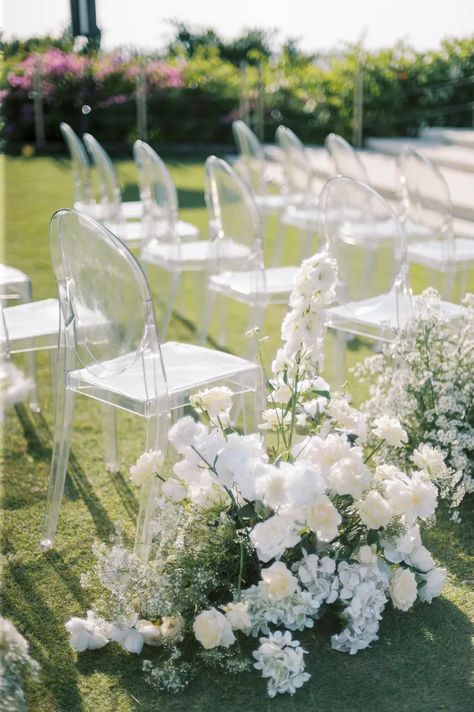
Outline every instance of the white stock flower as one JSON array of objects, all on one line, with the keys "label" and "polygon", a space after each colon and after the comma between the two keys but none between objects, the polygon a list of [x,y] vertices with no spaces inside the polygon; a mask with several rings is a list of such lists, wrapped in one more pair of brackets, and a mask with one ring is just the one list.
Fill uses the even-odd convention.
[{"label": "white stock flower", "polygon": [[190,416],[186,416],[181,418],[169,429],[168,436],[169,441],[177,452],[181,454],[185,454],[187,448],[194,444],[196,440],[204,435],[207,431],[205,426],[201,423],[195,420]]},{"label": "white stock flower", "polygon": [[367,435],[367,429],[366,416],[351,406],[347,396],[334,398],[329,402],[326,411],[327,413],[348,432],[358,437],[361,442],[365,442]]},{"label": "white stock flower", "polygon": [[205,411],[211,420],[227,415],[232,407],[233,391],[229,388],[225,386],[218,386],[210,389],[205,389],[194,394],[189,399],[191,404],[197,412]]},{"label": "white stock flower", "polygon": [[273,408],[262,411],[263,423],[258,425],[258,428],[264,430],[276,430],[282,427],[287,428],[291,421],[291,413],[289,412],[285,414],[284,410],[280,408]]},{"label": "white stock flower", "polygon": [[411,570],[401,567],[394,572],[390,582],[389,592],[394,607],[403,611],[408,611],[413,605],[417,597],[417,586],[415,576]]},{"label": "white stock flower", "polygon": [[425,582],[420,585],[419,594],[419,599],[430,604],[433,599],[441,594],[447,577],[446,569],[442,568],[434,568],[421,576],[421,580]]},{"label": "white stock flower", "polygon": [[252,654],[256,660],[254,667],[262,672],[262,677],[268,678],[268,694],[271,699],[278,693],[282,694],[287,693],[294,694],[311,676],[305,672],[304,656],[305,652],[297,640],[292,640],[290,631],[277,631],[269,636],[260,638],[260,647]]},{"label": "white stock flower", "polygon": [[158,470],[163,464],[163,454],[159,449],[154,451],[147,451],[140,456],[135,465],[130,466],[130,478],[135,485],[139,486],[143,484],[148,477],[157,474]]},{"label": "white stock flower", "polygon": [[251,540],[256,549],[258,557],[261,561],[266,562],[273,558],[278,558],[284,553],[286,549],[295,545],[301,540],[297,530],[297,526],[292,516],[283,514],[275,514],[268,519],[255,525],[250,534]]},{"label": "white stock flower", "polygon": [[277,561],[269,567],[262,570],[261,574],[262,580],[260,587],[265,596],[271,601],[278,601],[289,596],[295,592],[298,584],[296,577],[292,575],[289,570],[283,562]]},{"label": "white stock flower", "polygon": [[193,630],[196,638],[206,650],[218,647],[230,647],[236,640],[229,622],[224,615],[213,607],[210,609],[202,612],[196,616],[193,625]]},{"label": "white stock flower", "polygon": [[222,607],[226,617],[232,629],[240,631],[247,635],[252,627],[251,617],[250,619],[248,601],[239,601],[230,603]]},{"label": "white stock flower", "polygon": [[408,442],[408,436],[406,432],[402,427],[398,419],[386,415],[382,415],[374,420],[374,426],[373,431],[375,435],[385,441],[389,445],[393,447],[400,447]]},{"label": "white stock flower", "polygon": [[291,398],[293,394],[291,387],[287,384],[281,381],[275,381],[273,389],[267,399],[272,402],[279,403],[287,404]]},{"label": "white stock flower", "polygon": [[321,495],[315,501],[306,511],[306,521],[307,525],[316,535],[319,540],[323,542],[330,542],[338,536],[338,527],[342,520],[342,518],[338,511],[327,495]]},{"label": "white stock flower", "polygon": [[105,637],[102,622],[96,619],[92,611],[88,610],[86,619],[82,619],[77,617],[73,617],[64,625],[70,635],[70,645],[80,653],[88,649],[99,649],[105,646],[109,642],[109,638]]},{"label": "white stock flower", "polygon": [[435,476],[444,472],[446,468],[444,457],[442,452],[426,444],[421,444],[414,452],[412,458],[413,462],[419,469],[428,471],[431,475]]},{"label": "white stock flower", "polygon": [[377,491],[372,490],[363,499],[356,502],[356,507],[360,517],[365,526],[369,529],[377,529],[387,526],[393,517],[393,511],[388,501],[381,496]]}]

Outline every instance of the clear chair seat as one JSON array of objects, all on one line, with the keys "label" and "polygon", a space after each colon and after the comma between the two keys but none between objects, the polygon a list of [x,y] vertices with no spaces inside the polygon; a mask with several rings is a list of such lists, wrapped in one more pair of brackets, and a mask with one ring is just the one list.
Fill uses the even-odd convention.
[{"label": "clear chair seat", "polygon": [[57,347],[57,343],[59,327],[59,303],[56,298],[45,299],[9,307],[4,309],[4,318],[9,346],[11,353],[38,350]]},{"label": "clear chair seat", "polygon": [[458,237],[453,239],[453,251],[449,250],[449,246],[445,242],[438,240],[425,241],[408,246],[408,254],[410,262],[414,262],[430,268],[437,269],[443,268],[448,269],[450,265],[465,265],[466,262],[474,262],[474,239]]},{"label": "clear chair seat", "polygon": [[28,275],[17,269],[13,267],[4,264],[0,264],[0,286],[5,286],[9,285],[22,284],[30,281]]},{"label": "clear chair seat", "polygon": [[266,303],[286,303],[290,294],[294,287],[295,276],[298,271],[298,267],[279,267],[265,269],[265,279],[261,279],[263,274],[259,271],[236,272],[230,271],[210,276],[209,287],[212,290],[244,302],[262,301]]},{"label": "clear chair seat", "polygon": [[[369,221],[359,220],[350,224],[350,232],[352,244],[364,243],[377,242],[399,241],[399,231],[394,226],[392,218],[389,219],[376,221],[375,220]],[[434,234],[428,228],[420,224],[415,223],[410,220],[406,220],[403,224],[405,231],[406,239],[409,241],[424,239]]]},{"label": "clear chair seat", "polygon": [[268,194],[255,196],[255,201],[259,209],[264,213],[269,213],[282,211],[290,204],[295,201],[295,198],[292,199],[288,194],[274,193],[270,193]]},{"label": "clear chair seat", "polygon": [[[370,337],[375,337],[380,340],[391,340],[397,328],[404,328],[406,324],[413,316],[412,301],[416,304],[417,296],[398,295],[393,291],[388,293],[364,300],[349,302],[343,305],[331,307],[326,310],[326,324],[339,330]],[[441,317],[447,320],[461,319],[466,311],[462,306],[447,302],[440,302]]]},{"label": "clear chair seat", "polygon": [[122,201],[121,206],[121,211],[123,216],[125,220],[129,221],[141,220],[143,215],[143,204],[141,200],[136,201]]},{"label": "clear chair seat", "polygon": [[281,218],[281,223],[285,225],[299,228],[303,230],[310,229],[316,231],[319,225],[320,215],[318,208],[317,202],[312,206],[307,206],[301,207],[295,206],[291,206],[285,210]]},{"label": "clear chair seat", "polygon": [[[167,342],[160,346],[172,408],[182,407],[191,389],[205,387],[207,383],[216,385],[216,380],[222,378],[228,384],[235,376],[235,388],[231,388],[237,393],[241,391],[240,380],[243,374],[253,372],[257,367],[251,362],[227,353],[189,344],[174,342]],[[145,382],[150,382],[153,374],[153,354],[149,352],[144,354],[143,359],[139,358],[130,366],[130,354],[126,354],[101,364],[101,372],[110,370],[111,376],[95,376],[91,370],[84,368],[71,371],[68,375],[67,388],[95,399],[144,416],[149,412],[150,403],[156,402],[146,391]],[[163,389],[163,403],[166,398],[166,393]],[[149,378],[144,379],[144,370]],[[161,394],[157,393],[158,402]]]},{"label": "clear chair seat", "polygon": [[[201,240],[178,245],[174,243],[162,243],[156,240],[150,240],[142,251],[140,257],[142,261],[166,268],[175,266],[182,270],[201,270],[214,267],[216,255],[212,245],[209,241]],[[232,240],[222,240],[219,246],[219,257],[228,260],[238,260],[248,257],[249,251],[247,247]]]}]

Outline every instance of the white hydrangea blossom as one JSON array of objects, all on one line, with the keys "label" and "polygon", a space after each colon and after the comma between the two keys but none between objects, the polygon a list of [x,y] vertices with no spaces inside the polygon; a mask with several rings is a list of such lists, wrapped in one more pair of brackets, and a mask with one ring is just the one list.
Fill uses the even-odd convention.
[{"label": "white hydrangea blossom", "polygon": [[305,668],[304,657],[305,652],[297,640],[293,640],[291,635],[288,631],[284,633],[279,631],[266,637],[260,638],[260,647],[253,654],[256,660],[254,667],[262,672],[262,677],[268,678],[268,694],[271,699],[277,695],[287,693],[294,694],[310,677],[309,673],[304,672]]}]

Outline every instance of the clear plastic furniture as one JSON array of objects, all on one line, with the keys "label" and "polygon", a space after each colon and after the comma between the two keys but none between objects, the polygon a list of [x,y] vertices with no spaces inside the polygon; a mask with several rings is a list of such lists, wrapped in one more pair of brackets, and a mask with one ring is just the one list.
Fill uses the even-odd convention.
[{"label": "clear plastic furniture", "polygon": [[20,302],[27,302],[32,300],[32,294],[31,281],[29,276],[23,272],[11,266],[0,263],[0,300],[17,300]]},{"label": "clear plastic furniture", "polygon": [[[226,384],[236,393],[236,401],[251,398],[244,410],[243,429],[251,432],[262,403],[263,389],[261,369],[254,364],[228,354],[182,343],[169,342],[159,346],[153,303],[146,278],[138,262],[127,247],[111,232],[88,216],[69,210],[62,210],[53,215],[50,232],[52,261],[58,285],[61,317],[56,375],[56,394],[53,451],[45,521],[41,544],[43,551],[52,547],[57,526],[68,462],[76,395],[80,394],[95,400],[102,405],[106,462],[111,472],[118,469],[116,422],[117,408],[144,417],[146,424],[145,450],[166,450],[169,421],[181,413],[191,394],[200,388]],[[146,557],[150,540],[149,519],[156,494],[157,479],[151,476],[143,482],[136,534],[136,550]]]},{"label": "clear plastic furniture", "polygon": [[[214,273],[210,275],[208,286],[208,300],[205,316],[205,328],[202,336],[207,336],[213,307],[216,296],[230,298],[250,308],[249,327],[262,325],[265,308],[272,304],[287,304],[293,287],[297,267],[282,267],[265,269],[264,265],[262,245],[262,226],[258,207],[250,188],[225,161],[211,155],[206,161],[205,167],[206,177],[206,201],[208,209],[210,226],[215,236],[216,264]],[[237,265],[222,248],[228,239],[242,246],[243,255]]]},{"label": "clear plastic furniture", "polygon": [[233,121],[232,128],[235,142],[240,155],[238,170],[243,179],[247,182],[253,192],[256,203],[263,216],[278,214],[293,202],[301,200],[301,195],[292,195],[285,187],[285,191],[276,193],[270,191],[270,181],[268,177],[267,164],[263,148],[255,133],[241,120]]},{"label": "clear plastic furniture", "polygon": [[439,168],[428,159],[413,150],[406,150],[398,156],[397,161],[402,197],[402,208],[401,219],[406,228],[413,233],[408,245],[408,262],[424,266],[430,273],[430,282],[434,281],[432,273],[438,273],[442,278],[442,294],[445,299],[451,298],[456,276],[460,273],[459,296],[463,297],[466,287],[468,270],[474,268],[474,238],[456,234],[453,228],[452,202],[449,188]]},{"label": "clear plastic furniture", "polygon": [[295,133],[285,126],[279,126],[276,132],[276,141],[283,153],[283,161],[286,183],[291,194],[301,196],[298,203],[287,206],[280,216],[279,227],[272,258],[272,266],[280,265],[283,245],[287,228],[292,227],[297,229],[301,240],[300,255],[300,260],[308,257],[310,253],[314,251],[312,243],[319,226],[318,195],[314,193],[312,186],[313,182],[313,171],[304,146]]},{"label": "clear plastic furniture", "polygon": [[[326,310],[327,325],[338,333],[338,373],[340,383],[345,369],[345,334],[356,334],[379,342],[392,340],[399,329],[404,327],[412,314],[413,299],[408,277],[406,239],[403,227],[394,210],[376,191],[363,182],[347,177],[339,177],[329,180],[324,186],[320,199],[322,218],[321,227],[327,250],[336,260],[338,273],[335,304]],[[360,239],[359,221],[363,221],[364,226],[388,223],[390,235],[397,234],[399,239],[375,240]],[[456,305],[443,301],[442,312],[447,319],[459,318],[464,311]],[[366,271],[366,251],[370,253],[370,273]],[[362,209],[355,210],[357,205]]]},{"label": "clear plastic furniture", "polygon": [[329,153],[334,165],[336,174],[353,178],[369,184],[370,182],[366,169],[357,153],[351,145],[342,137],[334,133],[330,133],[325,140],[325,146]]},{"label": "clear plastic furniture", "polygon": [[[134,143],[134,156],[138,167],[140,190],[145,210],[144,223],[144,240],[140,254],[140,260],[144,265],[153,266],[166,271],[169,275],[169,289],[164,301],[164,313],[161,321],[160,336],[165,339],[173,310],[180,293],[181,276],[185,272],[193,272],[196,276],[196,310],[199,315],[202,311],[202,299],[207,279],[206,275],[213,262],[212,244],[207,240],[201,240],[198,227],[178,220],[178,204],[176,188],[165,164],[154,150],[145,142],[139,140]],[[194,235],[195,240],[183,239]]]},{"label": "clear plastic furniture", "polygon": [[10,356],[14,354],[24,354],[26,375],[32,380],[33,386],[30,398],[30,408],[36,412],[40,412],[37,390],[36,365],[35,352],[45,350],[53,351],[57,348],[59,328],[59,304],[57,299],[44,299],[46,300],[31,301],[13,306],[2,308],[2,333],[0,337],[0,341],[3,341],[2,350]]},{"label": "clear plastic furniture", "polygon": [[60,125],[60,129],[69,151],[72,163],[73,179],[73,205],[76,210],[81,210],[90,214],[97,214],[97,208],[92,187],[90,168],[90,164],[84,147],[82,142],[69,124],[62,122]]},{"label": "clear plastic furniture", "polygon": [[103,222],[116,234],[128,244],[140,243],[142,239],[142,227],[141,222],[143,215],[143,205],[141,201],[122,201],[121,193],[117,174],[112,162],[103,147],[91,134],[85,133],[82,139],[94,163],[98,177],[99,191],[99,198],[98,211],[95,217]]}]

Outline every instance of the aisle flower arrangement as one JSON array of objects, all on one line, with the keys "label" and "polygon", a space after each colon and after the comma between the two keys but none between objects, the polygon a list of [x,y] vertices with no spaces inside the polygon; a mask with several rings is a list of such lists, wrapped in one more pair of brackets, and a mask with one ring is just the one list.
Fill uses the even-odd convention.
[{"label": "aisle flower arrangement", "polygon": [[[324,309],[334,295],[335,263],[322,253],[302,263],[282,328],[282,346],[273,360],[268,399],[257,433],[242,435],[231,426],[233,391],[224,387],[201,391],[191,399],[199,420],[184,416],[169,431],[169,441],[177,456],[171,476],[161,478],[162,453],[144,453],[130,472],[137,484],[150,475],[160,477],[161,487],[154,517],[154,537],[148,561],[140,560],[125,544],[120,531],[111,545],[95,546],[96,564],[82,581],[93,593],[95,603],[85,619],[72,617],[66,625],[73,647],[80,651],[102,647],[114,641],[132,654],[158,647],[162,650],[142,662],[146,680],[158,689],[179,693],[203,664],[234,673],[254,669],[266,680],[269,697],[294,692],[310,678],[305,665],[306,651],[298,638],[331,610],[341,620],[330,641],[334,650],[354,654],[377,641],[380,622],[387,604],[406,612],[418,602],[429,602],[441,592],[447,572],[437,567],[420,536],[420,523],[433,520],[438,496],[429,468],[374,464],[374,456],[386,442],[403,451],[408,435],[395,418],[380,417],[369,432],[365,416],[351,406],[347,394],[332,396],[323,377]],[[377,443],[371,448],[365,443],[374,436]],[[254,638],[253,652],[247,652]]]},{"label": "aisle flower arrangement", "polygon": [[28,643],[15,627],[12,622],[7,619],[0,617],[0,696],[2,712],[26,712],[27,708],[23,687],[25,678],[30,675],[34,680],[39,671],[39,664],[30,656]]},{"label": "aisle flower arrangement", "polygon": [[439,487],[441,497],[449,503],[454,521],[460,521],[459,506],[465,495],[474,491],[474,295],[470,294],[464,299],[465,315],[460,328],[443,319],[440,313],[440,298],[434,289],[429,289],[416,302],[413,319],[392,343],[384,346],[382,353],[367,358],[355,371],[357,377],[370,383],[370,397],[362,408],[374,418],[388,416],[397,417],[409,435],[405,448],[394,447],[386,441],[376,456],[397,466],[406,467],[412,463],[419,468],[429,471]]}]

